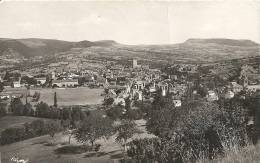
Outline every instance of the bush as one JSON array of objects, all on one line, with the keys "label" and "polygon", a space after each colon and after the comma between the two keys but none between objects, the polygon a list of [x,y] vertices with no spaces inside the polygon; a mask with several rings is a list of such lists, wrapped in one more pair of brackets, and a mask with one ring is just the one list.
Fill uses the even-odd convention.
[{"label": "bush", "polygon": [[155,145],[159,143],[159,139],[157,138],[145,138],[143,139],[135,139],[128,143],[129,148],[127,152],[128,156],[129,156],[140,161],[145,162],[151,162],[157,158],[159,157],[155,155],[158,154],[156,147],[158,147],[158,145]]},{"label": "bush", "polygon": [[21,128],[12,128],[4,129],[6,130],[2,131],[1,136],[1,143],[2,145],[6,144],[10,144],[11,143],[20,141],[25,139],[25,130],[22,126]]},{"label": "bush", "polygon": [[46,123],[42,120],[36,120],[30,123],[25,123],[22,127],[12,128],[8,128],[2,131],[0,141],[2,145],[16,142],[35,137],[40,136],[47,134],[48,134],[53,137],[55,133],[60,131],[59,124],[58,122],[48,122]]},{"label": "bush", "polygon": [[125,114],[126,118],[134,120],[139,120],[143,118],[143,112],[139,109],[130,109],[126,111],[126,116]]},{"label": "bush", "polygon": [[107,110],[106,111],[107,116],[111,118],[113,120],[117,120],[122,118],[124,110],[124,108],[119,106],[115,106],[115,107],[110,108]]}]

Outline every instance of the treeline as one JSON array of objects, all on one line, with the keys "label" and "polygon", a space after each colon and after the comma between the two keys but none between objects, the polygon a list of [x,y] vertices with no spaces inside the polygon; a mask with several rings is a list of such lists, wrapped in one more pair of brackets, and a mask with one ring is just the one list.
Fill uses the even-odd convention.
[{"label": "treeline", "polygon": [[68,120],[76,121],[83,120],[89,113],[89,111],[81,111],[83,110],[79,107],[78,106],[66,108],[62,108],[51,106],[50,107],[47,103],[41,102],[36,105],[34,110],[31,104],[29,103],[23,104],[19,98],[16,98],[12,100],[10,107],[11,111],[14,114],[12,115],[23,116],[32,116],[36,117],[45,118],[56,119],[65,120],[70,119]]},{"label": "treeline", "polygon": [[48,134],[52,137],[53,137],[55,133],[61,131],[62,128],[59,121],[52,121],[54,120],[48,121],[40,120],[36,120],[30,123],[25,123],[23,126],[14,128],[8,128],[2,131],[1,134],[0,141],[1,145],[9,144],[12,143],[28,139],[44,135]]},{"label": "treeline", "polygon": [[[89,111],[84,111],[79,107],[60,108],[51,106],[43,102],[38,103],[35,108],[35,111],[30,103],[23,104],[19,98],[16,98],[11,101],[10,109],[13,115],[20,116],[30,116],[42,118],[47,118],[50,120],[36,120],[31,123],[25,123],[22,127],[10,128],[5,129],[1,133],[0,140],[0,144],[4,145],[36,137],[48,134],[53,137],[55,133],[63,130],[74,129],[78,126],[81,121],[85,120],[90,113]],[[0,117],[6,116],[6,109],[4,105],[0,105]]]}]

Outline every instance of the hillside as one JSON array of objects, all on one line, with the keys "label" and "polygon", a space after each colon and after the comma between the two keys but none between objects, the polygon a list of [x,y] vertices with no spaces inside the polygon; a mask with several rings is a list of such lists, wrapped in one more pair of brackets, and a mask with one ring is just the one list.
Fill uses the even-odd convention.
[{"label": "hillside", "polygon": [[63,52],[67,51],[74,47],[79,48],[84,48],[94,46],[101,46],[99,47],[105,46],[103,47],[110,46],[111,46],[117,43],[116,42],[109,40],[100,41],[94,42],[89,41],[71,42],[58,40],[48,39],[29,38],[25,39],[9,39],[3,38],[1,39],[0,40],[0,56],[3,55],[13,55],[13,52],[14,53],[27,58],[35,56],[48,56],[52,55],[56,53]]},{"label": "hillside", "polygon": [[151,61],[174,62],[212,62],[229,59],[245,58],[246,57],[259,56],[260,45],[252,41],[248,40],[217,39],[190,39],[181,44],[158,45],[123,45],[111,40],[106,40],[93,42],[85,40],[78,42],[71,42],[58,40],[42,39],[28,38],[30,39],[0,39],[0,55],[17,54],[13,56],[22,56],[28,58],[34,56],[49,56],[60,53],[65,54],[69,54],[82,55],[93,58],[122,60],[126,59],[130,59],[134,57],[142,60]]}]

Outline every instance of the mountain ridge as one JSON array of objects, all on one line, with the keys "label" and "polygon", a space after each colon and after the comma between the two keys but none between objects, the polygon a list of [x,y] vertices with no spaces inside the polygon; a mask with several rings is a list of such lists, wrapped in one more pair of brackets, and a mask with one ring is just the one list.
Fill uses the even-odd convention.
[{"label": "mountain ridge", "polygon": [[72,52],[71,49],[76,48],[84,49],[82,51],[87,51],[91,50],[92,55],[98,57],[123,59],[136,57],[142,59],[162,59],[170,61],[178,60],[189,61],[205,61],[209,60],[211,61],[225,59],[229,57],[232,59],[254,56],[259,56],[260,46],[258,43],[248,40],[241,40],[218,38],[203,39],[195,38],[189,39],[182,43],[174,44],[152,45],[127,45],[121,44],[113,40],[90,41],[86,40],[76,42],[51,39],[30,38],[16,39],[0,38],[0,56],[2,55],[15,53],[21,56],[28,58],[35,56],[50,56],[64,52]]}]

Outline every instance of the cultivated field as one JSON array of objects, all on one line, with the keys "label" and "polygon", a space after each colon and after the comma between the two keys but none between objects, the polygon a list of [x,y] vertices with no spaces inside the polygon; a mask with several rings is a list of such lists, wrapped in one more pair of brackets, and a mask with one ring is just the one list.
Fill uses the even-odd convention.
[{"label": "cultivated field", "polygon": [[54,95],[55,91],[57,93],[57,97],[58,105],[61,106],[80,105],[90,105],[101,104],[103,100],[103,98],[101,95],[101,94],[103,91],[103,89],[92,89],[84,87],[79,87],[81,88],[65,88],[49,89],[51,88],[45,89],[34,89],[30,90],[30,94],[33,94],[35,91],[40,92],[40,97],[39,101],[41,101],[45,102],[50,105],[53,105],[54,103]]}]

